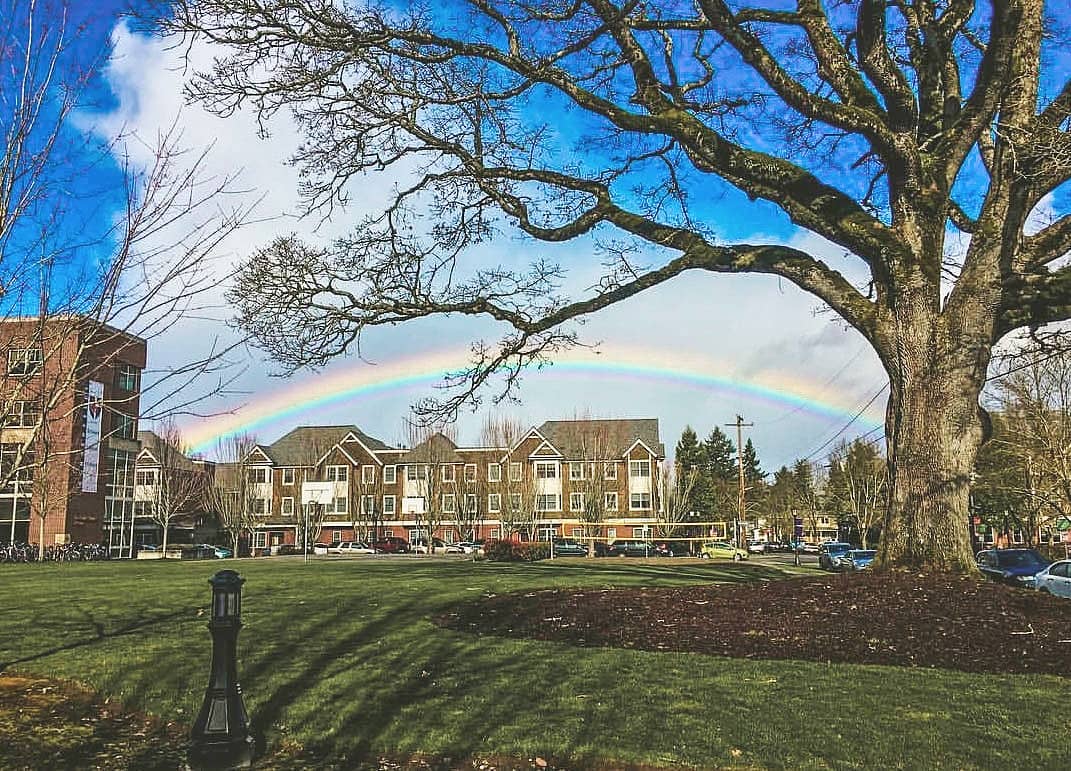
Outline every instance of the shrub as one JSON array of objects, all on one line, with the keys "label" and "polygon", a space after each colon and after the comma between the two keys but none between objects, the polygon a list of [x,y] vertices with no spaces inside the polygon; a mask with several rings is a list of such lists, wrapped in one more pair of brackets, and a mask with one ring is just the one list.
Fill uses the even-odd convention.
[{"label": "shrub", "polygon": [[537,543],[520,543],[504,540],[492,540],[485,543],[483,549],[484,557],[490,561],[500,561],[513,562],[520,561],[531,562],[548,558],[550,554],[549,544],[541,542]]}]

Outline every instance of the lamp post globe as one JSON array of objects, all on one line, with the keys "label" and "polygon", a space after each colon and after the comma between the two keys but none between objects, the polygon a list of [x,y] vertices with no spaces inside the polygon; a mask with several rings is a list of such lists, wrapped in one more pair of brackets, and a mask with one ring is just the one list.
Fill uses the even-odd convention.
[{"label": "lamp post globe", "polygon": [[222,570],[209,579],[213,591],[211,616],[208,626],[213,639],[212,661],[209,680],[201,708],[192,730],[190,748],[188,754],[188,767],[194,771],[250,767],[253,757],[254,742],[237,674],[236,642],[241,623],[241,596],[244,580],[235,570]]}]

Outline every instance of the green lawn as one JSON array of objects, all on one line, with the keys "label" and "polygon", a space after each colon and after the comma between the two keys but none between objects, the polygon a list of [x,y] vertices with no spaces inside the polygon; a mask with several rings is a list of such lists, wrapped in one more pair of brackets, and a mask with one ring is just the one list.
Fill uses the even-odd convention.
[{"label": "green lawn", "polygon": [[[566,560],[528,565],[412,560],[302,561],[274,559],[234,563],[247,579],[239,650],[241,679],[252,718],[272,743],[288,737],[345,767],[348,759],[370,752],[529,756],[565,759],[708,768],[734,766],[781,768],[1065,768],[1071,751],[1069,683],[1057,677],[975,675],[878,667],[736,660],[695,655],[604,649],[574,649],[562,645],[469,636],[438,629],[428,617],[480,594],[559,586],[671,585],[735,579],[732,564]],[[137,709],[191,723],[203,695],[209,647],[207,579],[223,562],[0,566],[0,664],[11,670],[81,680]]]}]

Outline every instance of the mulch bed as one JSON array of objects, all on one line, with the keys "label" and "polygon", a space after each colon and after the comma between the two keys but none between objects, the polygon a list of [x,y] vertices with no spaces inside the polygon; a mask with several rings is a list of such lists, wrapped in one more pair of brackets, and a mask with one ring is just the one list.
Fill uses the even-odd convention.
[{"label": "mulch bed", "polygon": [[1071,676],[1071,601],[1026,590],[954,576],[889,571],[727,585],[595,590],[566,589],[492,596],[464,605],[436,620],[442,625],[459,631],[561,642],[578,646],[698,653],[733,657],[940,668],[981,673],[1035,673]]}]

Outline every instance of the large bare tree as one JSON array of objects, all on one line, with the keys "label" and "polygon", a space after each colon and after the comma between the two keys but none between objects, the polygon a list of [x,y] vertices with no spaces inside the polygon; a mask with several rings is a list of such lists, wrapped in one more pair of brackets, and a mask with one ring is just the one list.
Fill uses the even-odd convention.
[{"label": "large bare tree", "polygon": [[499,467],[499,479],[488,481],[489,493],[500,495],[498,516],[501,526],[501,537],[506,541],[523,532],[532,534],[535,522],[536,482],[527,458],[513,455],[513,451],[518,447],[527,432],[524,424],[515,417],[493,413],[486,418],[481,430],[481,441],[485,446],[502,449],[503,453]]},{"label": "large bare tree", "polygon": [[156,434],[156,440],[148,449],[156,463],[154,483],[150,487],[151,492],[148,501],[150,518],[161,527],[163,535],[161,545],[162,556],[166,559],[170,527],[176,518],[202,506],[208,484],[203,465],[193,463],[189,458],[190,452],[178,427],[173,420],[164,420]]},{"label": "large bare tree", "polygon": [[[472,368],[458,377],[461,398],[473,398],[495,370],[511,385],[520,368],[578,340],[569,322],[691,271],[770,274],[820,298],[871,343],[890,380],[886,425],[890,487],[879,564],[974,572],[967,523],[970,473],[988,426],[978,400],[995,342],[1014,330],[1066,320],[1071,314],[1071,267],[1060,261],[1071,246],[1071,217],[1064,198],[1048,196],[1071,177],[1071,86],[1066,57],[1041,55],[1067,40],[1055,27],[1062,0],[807,0],[766,5],[741,0],[522,2],[518,0],[455,0],[448,10],[382,0],[347,5],[325,0],[173,0],[164,29],[216,44],[214,65],[190,81],[190,96],[224,116],[247,104],[264,115],[290,108],[307,136],[297,153],[310,209],[327,214],[355,178],[390,167],[416,171],[386,209],[328,248],[285,237],[252,254],[235,295],[240,323],[285,367],[316,365],[357,346],[362,330],[442,313],[487,315],[513,328],[498,344],[477,344]],[[459,265],[471,247],[510,227],[546,243],[592,236],[604,239],[606,269],[587,294],[561,292],[562,269],[542,261],[526,271]],[[724,183],[758,203],[760,217],[776,208],[797,227],[827,240],[846,255],[849,272],[806,250],[778,243],[734,243],[716,240],[717,212],[709,193]],[[582,134],[574,145],[562,144],[561,120]]]},{"label": "large bare tree", "polygon": [[230,536],[233,557],[239,556],[239,542],[243,533],[249,533],[258,520],[253,505],[255,491],[249,477],[248,457],[256,444],[255,438],[247,434],[238,434],[218,442],[215,452],[217,462],[211,483],[205,486],[204,507],[216,516],[218,525]]}]

